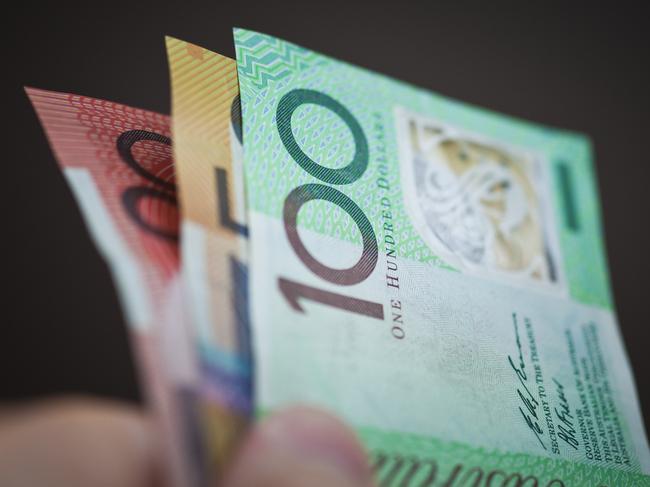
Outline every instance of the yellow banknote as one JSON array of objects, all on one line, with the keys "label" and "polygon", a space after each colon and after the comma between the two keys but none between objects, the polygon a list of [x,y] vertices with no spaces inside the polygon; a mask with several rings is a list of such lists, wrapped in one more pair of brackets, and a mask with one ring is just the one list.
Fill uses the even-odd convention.
[{"label": "yellow banknote", "polygon": [[210,453],[209,463],[219,470],[227,461],[232,448],[246,425],[252,409],[251,362],[247,297],[247,244],[248,232],[245,222],[245,198],[243,181],[240,104],[236,65],[235,61],[186,42],[167,37],[167,49],[171,74],[174,151],[180,205],[182,210],[181,238],[183,279],[186,285],[191,327],[200,364],[206,438]]}]

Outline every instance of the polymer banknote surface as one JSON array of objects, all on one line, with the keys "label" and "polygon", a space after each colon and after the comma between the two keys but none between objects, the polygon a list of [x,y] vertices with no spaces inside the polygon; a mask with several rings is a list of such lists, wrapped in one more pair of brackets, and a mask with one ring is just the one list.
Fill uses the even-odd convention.
[{"label": "polymer banknote surface", "polygon": [[590,143],[583,135],[532,124],[460,103],[260,33],[234,29],[242,111],[244,159],[250,252],[250,307],[255,357],[255,406],[261,415],[293,401],[311,402],[337,412],[355,427],[371,452],[379,481],[385,485],[648,485],[650,457],[633,380],[612,307]]},{"label": "polymer banknote surface", "polygon": [[633,381],[611,301],[590,144],[582,135],[535,125],[463,104],[260,33],[235,29],[236,61],[172,37],[166,40],[171,73],[173,118],[92,98],[32,89],[27,90],[95,241],[113,272],[149,396],[164,434],[169,478],[174,485],[214,485],[254,412],[262,415],[291,402],[310,402],[336,412],[353,425],[369,449],[380,485],[447,486],[649,485],[650,457]]},{"label": "polymer banknote surface", "polygon": [[171,74],[174,150],[182,213],[181,231],[183,276],[188,290],[188,317],[200,367],[202,390],[211,400],[204,412],[204,423],[209,433],[207,441],[216,476],[228,459],[233,447],[247,425],[252,409],[251,345],[248,306],[247,228],[244,197],[239,92],[235,61],[192,44],[167,37],[167,49]]},{"label": "polymer banknote surface", "polygon": [[171,146],[169,117],[156,113],[84,96],[27,88],[27,93],[39,117],[61,169],[75,196],[94,242],[110,267],[128,324],[145,394],[156,416],[166,460],[162,465],[169,485],[181,487],[200,484],[205,471],[196,406],[197,385],[199,377],[184,322],[178,248],[178,217]]}]

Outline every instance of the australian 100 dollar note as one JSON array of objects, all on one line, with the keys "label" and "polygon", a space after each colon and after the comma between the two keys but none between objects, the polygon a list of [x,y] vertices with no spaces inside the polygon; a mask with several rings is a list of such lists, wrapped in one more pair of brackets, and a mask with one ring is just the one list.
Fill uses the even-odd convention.
[{"label": "australian 100 dollar note", "polygon": [[[337,412],[354,426],[372,454],[378,481],[385,486],[490,486],[649,485],[650,457],[633,381],[611,301],[590,146],[584,136],[531,124],[463,104],[327,57],[267,35],[236,28],[235,39],[243,119],[244,166],[250,238],[250,300],[255,358],[255,406],[263,414],[292,401],[307,401]],[[215,184],[214,174],[202,184]]]},{"label": "australian 100 dollar note", "polygon": [[166,485],[177,487],[202,484],[205,470],[196,406],[198,374],[184,321],[178,250],[178,214],[175,189],[169,117],[155,113],[83,96],[26,88],[27,93],[37,113],[63,173],[72,189],[94,242],[110,267],[131,334],[131,343],[137,359],[145,395],[154,412],[160,427],[162,448],[165,453]]},{"label": "australian 100 dollar note", "polygon": [[251,358],[248,310],[248,273],[247,250],[248,229],[246,224],[238,82],[235,61],[192,44],[168,37],[167,46],[171,77],[174,150],[182,213],[181,229],[183,277],[188,289],[188,311],[199,360],[202,390],[211,399],[203,412],[207,448],[215,471],[213,475],[218,476],[248,422],[252,408]]}]

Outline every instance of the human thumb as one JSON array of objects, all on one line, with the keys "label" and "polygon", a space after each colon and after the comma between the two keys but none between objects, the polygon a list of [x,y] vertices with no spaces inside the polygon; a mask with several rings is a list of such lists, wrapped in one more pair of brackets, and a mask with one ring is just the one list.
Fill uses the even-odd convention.
[{"label": "human thumb", "polygon": [[365,452],[353,432],[339,420],[329,414],[316,409],[301,406],[287,409],[270,416],[254,427],[248,435],[225,478],[224,487],[372,487],[373,483]]}]

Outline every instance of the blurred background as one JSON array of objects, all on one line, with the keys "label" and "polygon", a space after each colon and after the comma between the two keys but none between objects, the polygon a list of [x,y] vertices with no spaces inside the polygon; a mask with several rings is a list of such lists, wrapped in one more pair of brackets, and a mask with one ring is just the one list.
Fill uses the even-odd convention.
[{"label": "blurred background", "polygon": [[632,4],[621,2],[601,8],[594,3],[536,3],[454,2],[257,2],[243,1],[193,3],[189,2],[51,2],[45,7],[14,3],[13,21],[6,27],[2,122],[5,172],[3,302],[0,341],[0,400],[21,400],[68,392],[141,401],[123,319],[107,269],[87,235],[78,210],[54,160],[35,115],[21,87],[25,85],[92,96],[169,114],[169,80],[163,35],[168,34],[234,57],[231,28],[237,26],[258,30],[466,102],[539,123],[587,133],[594,143],[612,284],[622,332],[633,367],[647,426],[650,418],[650,367],[648,306],[650,178],[648,152],[650,121],[650,36],[645,15]]}]

